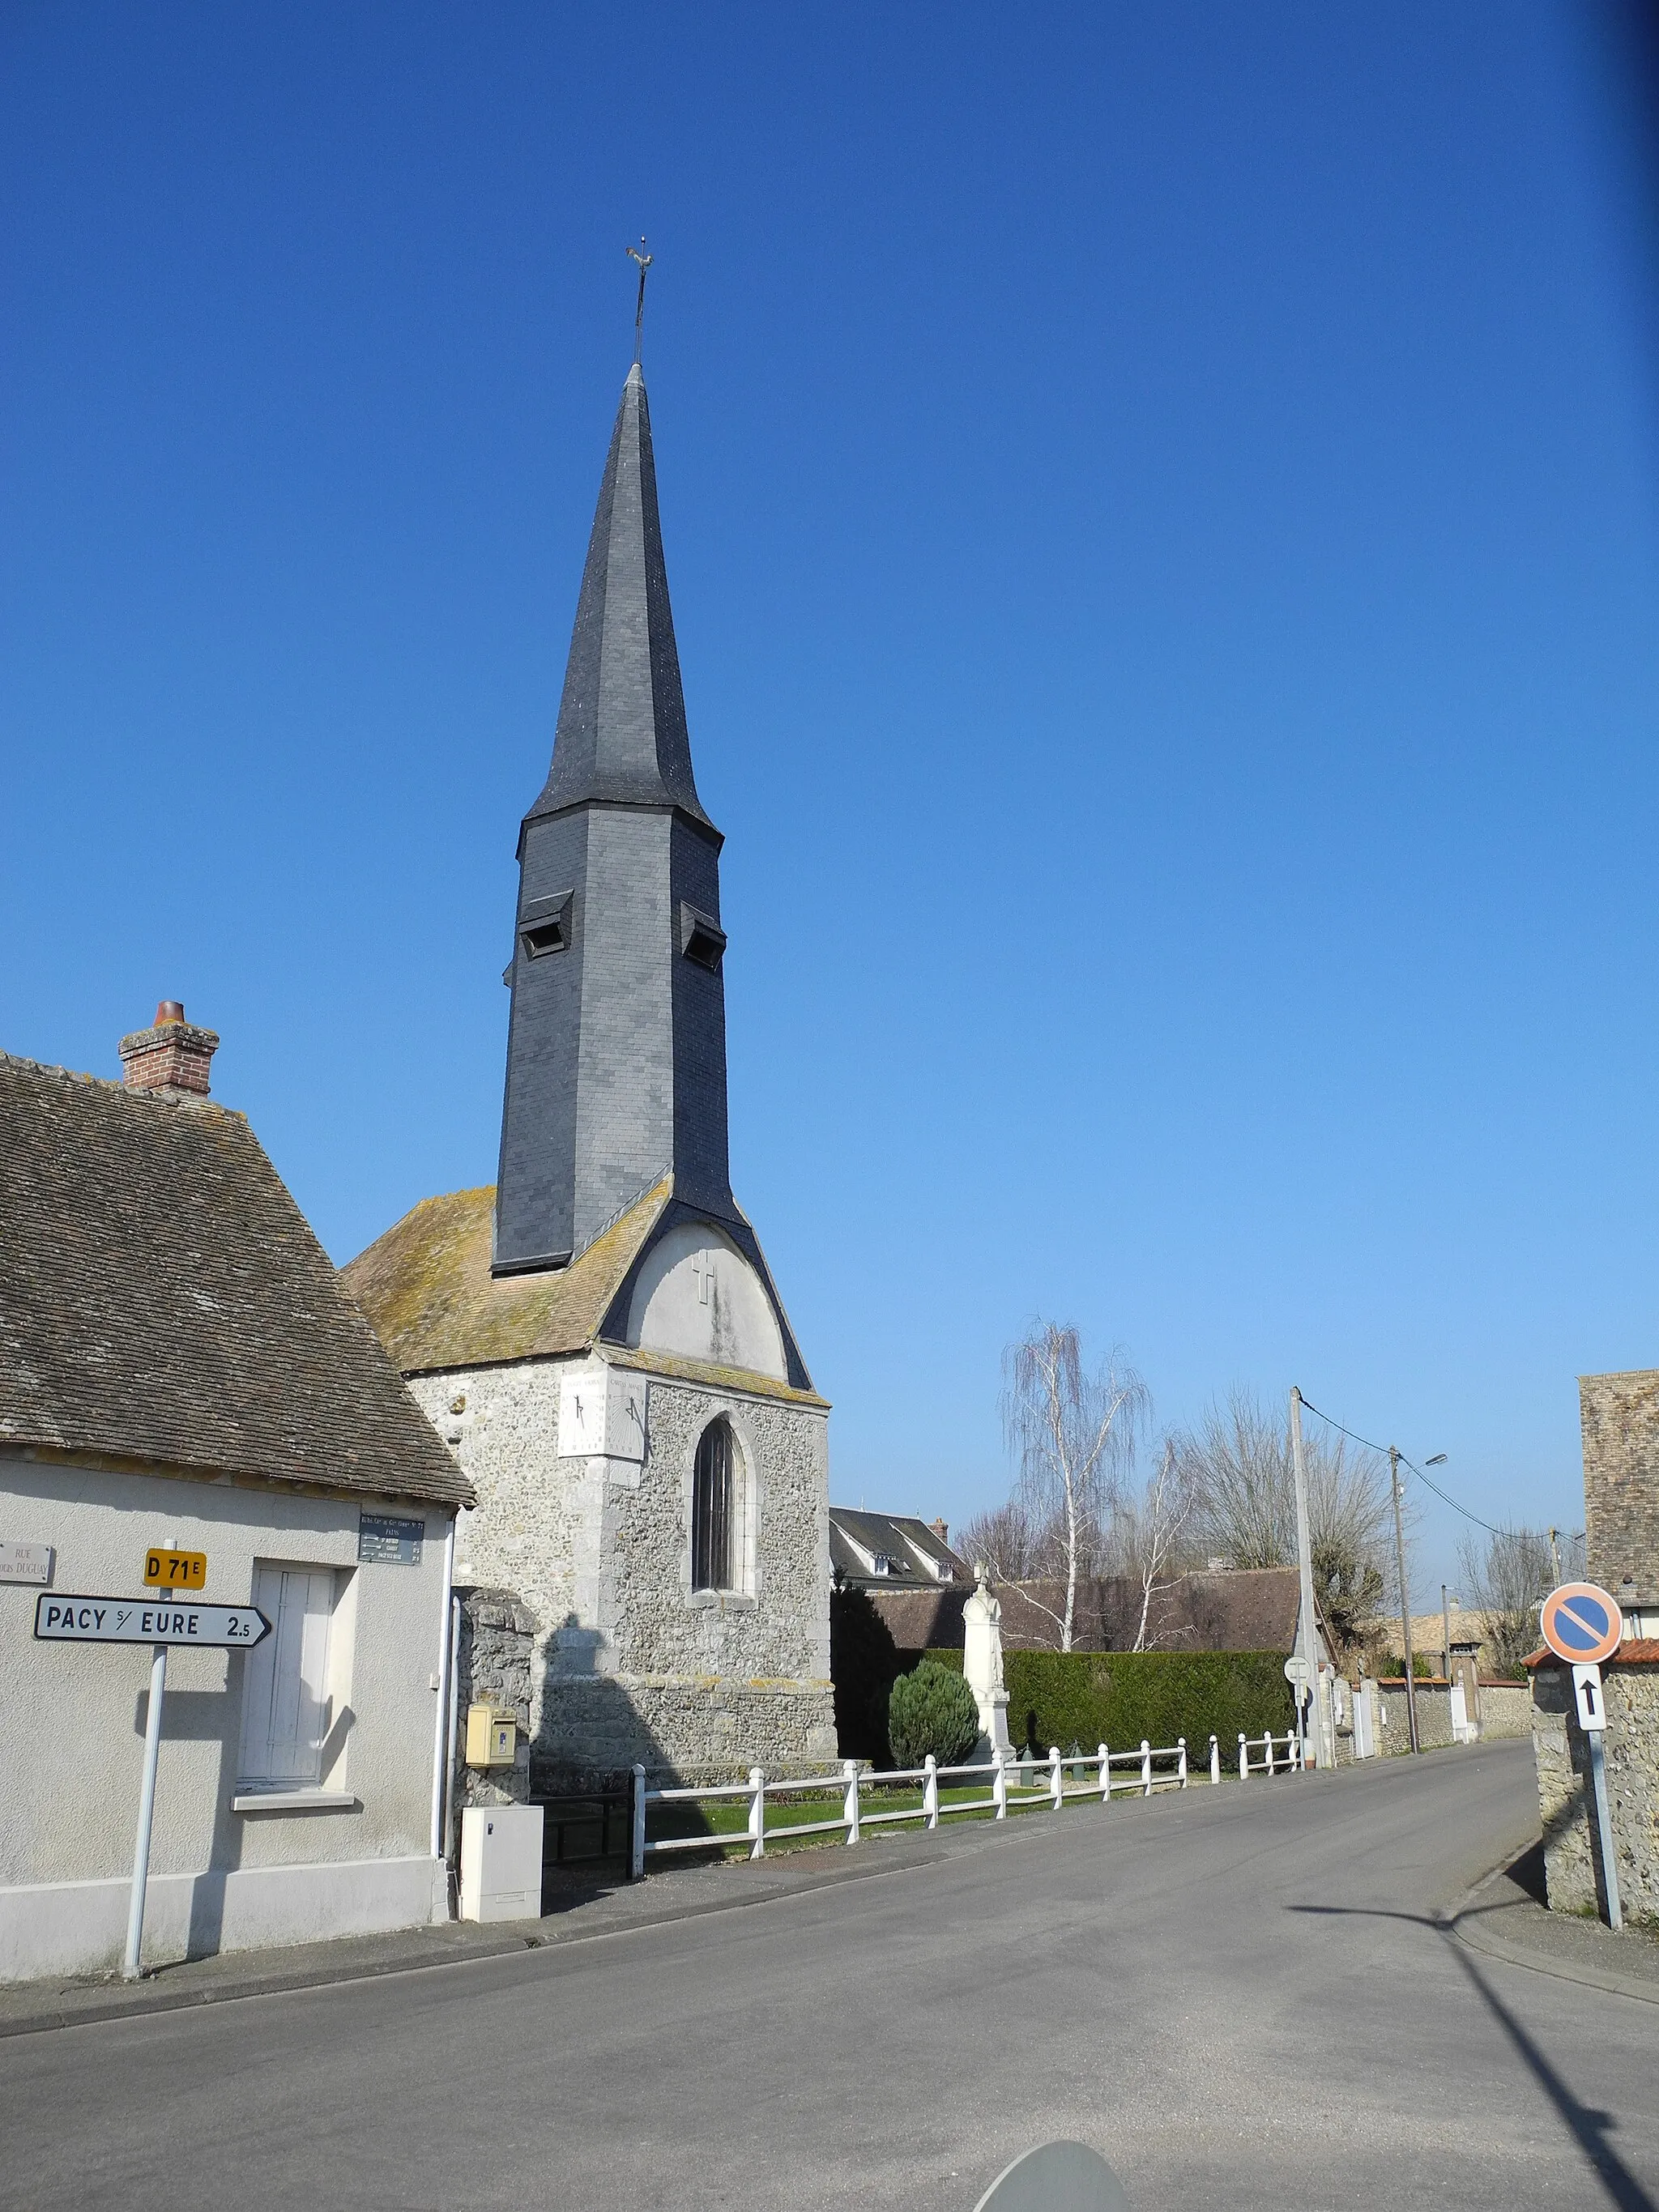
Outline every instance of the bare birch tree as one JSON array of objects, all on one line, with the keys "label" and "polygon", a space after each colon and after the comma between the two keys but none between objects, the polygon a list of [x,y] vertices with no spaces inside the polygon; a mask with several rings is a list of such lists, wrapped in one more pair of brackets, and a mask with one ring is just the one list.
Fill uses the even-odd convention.
[{"label": "bare birch tree", "polygon": [[1018,1464],[1019,1497],[1040,1526],[1055,1528],[1063,1556],[1066,1594],[1063,1613],[1054,1615],[1063,1651],[1073,1648],[1079,1568],[1097,1539],[1103,1510],[1119,1495],[1120,1475],[1151,1405],[1143,1378],[1115,1352],[1094,1373],[1085,1367],[1078,1330],[1073,1326],[1038,1322],[1026,1339],[1007,1349],[1004,1359],[1003,1419],[1005,1437]]},{"label": "bare birch tree", "polygon": [[1192,1498],[1182,1479],[1175,1438],[1166,1437],[1158,1451],[1152,1474],[1138,1496],[1126,1491],[1115,1500],[1103,1549],[1113,1573],[1126,1577],[1139,1591],[1137,1627],[1132,1649],[1142,1652],[1167,1640],[1164,1632],[1154,1627],[1154,1601],[1182,1565],[1182,1546]]}]

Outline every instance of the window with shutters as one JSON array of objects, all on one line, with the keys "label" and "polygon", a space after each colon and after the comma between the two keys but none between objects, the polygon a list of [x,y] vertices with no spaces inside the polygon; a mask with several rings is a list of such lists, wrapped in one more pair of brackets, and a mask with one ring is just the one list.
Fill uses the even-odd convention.
[{"label": "window with shutters", "polygon": [[292,1787],[315,1785],[322,1780],[325,1751],[331,1725],[330,1668],[339,1577],[332,1570],[269,1562],[255,1565],[253,1602],[272,1625],[270,1632],[246,1656],[240,1773],[242,1781]]}]

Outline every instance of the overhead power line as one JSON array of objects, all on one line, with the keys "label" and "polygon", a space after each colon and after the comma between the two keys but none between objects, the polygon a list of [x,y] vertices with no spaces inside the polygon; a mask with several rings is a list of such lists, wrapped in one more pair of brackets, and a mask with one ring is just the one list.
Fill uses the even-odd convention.
[{"label": "overhead power line", "polygon": [[[1397,1456],[1441,1501],[1468,1520],[1492,1534],[1501,1537],[1510,1534],[1512,1531],[1497,1527],[1470,1511],[1446,1492],[1401,1451]],[[1303,1406],[1329,1426],[1367,1449],[1386,1455],[1389,1449],[1364,1437],[1313,1406],[1304,1395]]]}]

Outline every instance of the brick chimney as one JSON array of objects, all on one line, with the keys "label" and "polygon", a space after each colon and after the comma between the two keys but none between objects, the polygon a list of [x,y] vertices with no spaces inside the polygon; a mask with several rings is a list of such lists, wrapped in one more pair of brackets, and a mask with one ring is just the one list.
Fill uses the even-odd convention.
[{"label": "brick chimney", "polygon": [[942,1545],[948,1545],[948,1528],[946,1522],[941,1518],[936,1518],[929,1526]]},{"label": "brick chimney", "polygon": [[153,1026],[122,1037],[119,1047],[125,1086],[155,1091],[167,1097],[180,1099],[208,1096],[210,1062],[221,1041],[215,1032],[186,1024],[181,1002],[164,1001],[158,1005]]}]

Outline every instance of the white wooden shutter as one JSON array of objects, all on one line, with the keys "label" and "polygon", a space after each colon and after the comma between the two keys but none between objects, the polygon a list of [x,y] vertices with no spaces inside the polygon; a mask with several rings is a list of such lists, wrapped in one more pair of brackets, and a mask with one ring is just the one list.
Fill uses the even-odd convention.
[{"label": "white wooden shutter", "polygon": [[242,1779],[301,1785],[316,1784],[321,1779],[321,1754],[329,1724],[327,1669],[335,1577],[331,1571],[265,1565],[256,1571],[252,1602],[272,1623],[271,1632],[246,1656],[240,1765]]}]

